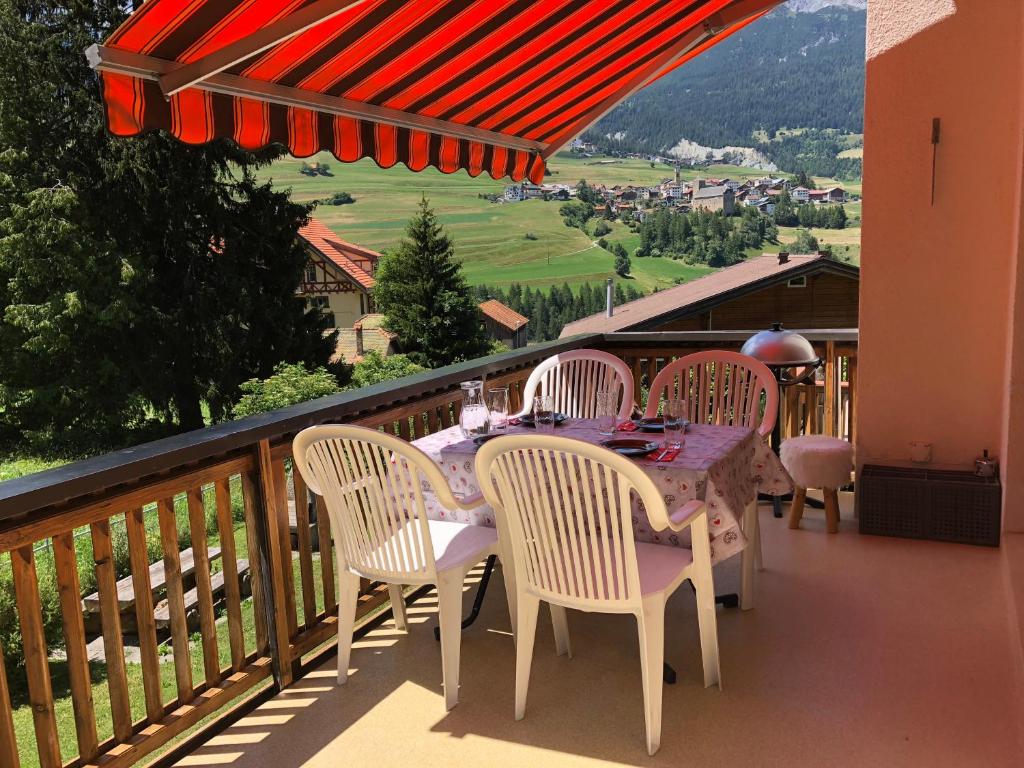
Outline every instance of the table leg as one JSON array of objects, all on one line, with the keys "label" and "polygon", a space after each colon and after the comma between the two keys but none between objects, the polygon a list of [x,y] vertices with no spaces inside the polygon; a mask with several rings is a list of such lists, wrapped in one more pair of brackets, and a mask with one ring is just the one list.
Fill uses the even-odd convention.
[{"label": "table leg", "polygon": [[[467,628],[473,624],[478,617],[481,609],[483,600],[496,562],[496,555],[489,555],[486,561],[484,571],[477,589],[472,609],[468,615],[462,620],[461,627],[463,629]],[[435,640],[440,640],[440,631],[439,627],[434,627]]]}]

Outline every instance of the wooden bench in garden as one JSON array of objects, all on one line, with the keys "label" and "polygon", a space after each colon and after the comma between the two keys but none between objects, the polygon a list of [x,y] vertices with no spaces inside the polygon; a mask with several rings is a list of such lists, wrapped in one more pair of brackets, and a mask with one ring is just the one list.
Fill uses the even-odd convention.
[{"label": "wooden bench in garden", "polygon": [[[193,627],[199,624],[198,611],[199,602],[198,589],[194,587],[184,594],[184,604],[188,626]],[[170,626],[170,609],[168,601],[164,598],[156,607],[154,611],[155,624],[159,628],[165,628]],[[214,600],[225,591],[225,575],[223,570],[211,575],[211,589]],[[238,576],[243,596],[247,591],[245,587],[248,579],[249,565],[247,560],[238,558],[237,563]]]},{"label": "wooden bench in garden", "polygon": [[[136,598],[133,580],[130,575],[116,582],[116,588],[119,610],[123,613],[134,608]],[[149,573],[151,588],[154,596],[166,587],[166,576],[162,559],[152,563],[149,567]],[[183,579],[187,579],[193,575],[195,570],[195,561],[193,549],[189,548],[180,552],[180,566]],[[98,591],[84,598],[82,602],[84,611],[88,613],[98,614],[101,610],[100,597]],[[211,563],[220,557],[221,553],[220,548],[211,546],[208,550],[208,558]]]}]

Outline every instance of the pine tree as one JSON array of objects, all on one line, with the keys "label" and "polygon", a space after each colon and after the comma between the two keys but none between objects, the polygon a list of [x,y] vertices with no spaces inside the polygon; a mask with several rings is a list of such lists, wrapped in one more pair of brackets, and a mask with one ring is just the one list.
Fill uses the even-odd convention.
[{"label": "pine tree", "polygon": [[612,250],[615,256],[614,268],[616,273],[621,277],[628,275],[631,265],[630,260],[624,246],[620,243],[615,243]]},{"label": "pine tree", "polygon": [[406,230],[406,236],[396,249],[386,254],[379,263],[374,294],[378,309],[386,315],[385,327],[398,336],[403,350],[416,363],[433,368],[485,355],[489,346],[480,311],[466,283],[460,262],[455,259],[453,242],[444,231],[425,197],[421,201],[419,213],[412,218]]}]

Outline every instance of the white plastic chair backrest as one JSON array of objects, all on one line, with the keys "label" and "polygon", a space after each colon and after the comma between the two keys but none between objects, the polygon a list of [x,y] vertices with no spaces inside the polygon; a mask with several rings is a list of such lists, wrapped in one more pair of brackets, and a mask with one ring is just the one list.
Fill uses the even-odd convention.
[{"label": "white plastic chair backrest", "polygon": [[661,530],[669,525],[664,500],[651,479],[632,462],[603,447],[568,438],[540,435],[511,435],[489,441],[479,449],[476,459],[476,474],[483,496],[494,507],[497,522],[514,558],[517,588],[557,604],[588,610],[630,612],[642,604],[632,520],[631,501],[635,493],[641,499],[653,526]]},{"label": "white plastic chair backrest", "polygon": [[524,387],[522,415],[532,411],[534,397],[544,394],[553,396],[555,410],[572,418],[596,418],[596,396],[599,391],[620,391],[619,419],[626,419],[631,415],[634,401],[634,386],[631,371],[624,361],[607,352],[589,349],[581,349],[557,354],[544,360],[533,370]]},{"label": "white plastic chair backrest", "polygon": [[651,385],[645,415],[649,417],[657,415],[662,399],[686,399],[689,410],[689,419],[692,423],[743,426],[755,429],[764,439],[770,434],[778,418],[779,392],[776,380],[766,365],[755,358],[735,352],[720,350],[710,350],[685,356],[669,364],[658,373]]},{"label": "white plastic chair backrest", "polygon": [[293,461],[309,489],[323,497],[329,516],[336,545],[348,569],[366,578],[401,583],[404,577],[430,583],[437,573],[424,503],[424,490],[433,491],[444,506],[455,508],[455,502],[449,486],[434,462],[421,451],[403,440],[372,429],[341,425],[323,425],[302,430],[293,440]]}]

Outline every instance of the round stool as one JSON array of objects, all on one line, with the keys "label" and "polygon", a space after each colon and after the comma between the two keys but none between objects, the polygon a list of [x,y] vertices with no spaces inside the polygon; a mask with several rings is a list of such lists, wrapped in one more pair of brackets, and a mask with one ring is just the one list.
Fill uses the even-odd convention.
[{"label": "round stool", "polygon": [[780,449],[780,459],[796,485],[790,513],[789,528],[799,529],[807,488],[822,488],[824,498],[828,533],[838,532],[839,514],[837,489],[849,483],[852,461],[852,446],[845,440],[825,436],[810,435],[791,438],[782,443]]}]

